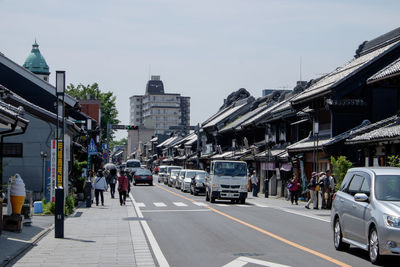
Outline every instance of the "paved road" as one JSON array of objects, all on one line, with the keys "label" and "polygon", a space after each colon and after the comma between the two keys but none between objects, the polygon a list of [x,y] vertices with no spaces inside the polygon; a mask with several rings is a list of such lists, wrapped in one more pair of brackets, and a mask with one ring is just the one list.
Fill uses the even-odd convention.
[{"label": "paved road", "polygon": [[157,184],[155,176],[155,186],[140,185],[133,188],[134,205],[139,209],[150,228],[167,262],[171,266],[244,266],[246,262],[250,262],[247,266],[357,266],[371,266],[366,252],[355,248],[347,252],[337,252],[334,248],[332,242],[332,235],[329,220],[329,211],[317,211],[304,209],[303,204],[296,206],[282,200],[258,198],[249,198],[246,205],[233,204],[221,201],[214,204],[205,201],[205,196],[193,196],[162,184]]}]

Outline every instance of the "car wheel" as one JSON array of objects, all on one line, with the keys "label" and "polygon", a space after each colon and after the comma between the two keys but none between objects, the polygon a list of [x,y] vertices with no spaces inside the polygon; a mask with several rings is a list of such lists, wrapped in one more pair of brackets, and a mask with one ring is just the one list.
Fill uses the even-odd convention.
[{"label": "car wheel", "polygon": [[199,195],[198,194],[194,189],[193,194],[195,196]]},{"label": "car wheel", "polygon": [[341,251],[346,250],[348,249],[350,245],[346,243],[345,244],[342,240],[343,234],[342,236],[342,231],[340,223],[339,218],[336,218],[334,225],[333,234],[334,243],[335,249]]},{"label": "car wheel", "polygon": [[206,190],[206,195],[205,193],[206,197],[206,201],[210,201],[209,194],[208,195],[208,190]]},{"label": "car wheel", "polygon": [[152,183],[151,181],[150,186],[153,186],[153,182]]},{"label": "car wheel", "polygon": [[211,203],[215,203],[216,198],[212,196],[212,192],[210,192],[210,201]]},{"label": "car wheel", "polygon": [[375,227],[373,227],[370,232],[369,237],[369,256],[371,263],[376,264],[378,264],[381,260],[382,256],[379,253],[379,240],[377,231]]},{"label": "car wheel", "polygon": [[240,204],[245,204],[246,199],[244,198],[242,198],[236,201],[239,203],[240,201]]}]

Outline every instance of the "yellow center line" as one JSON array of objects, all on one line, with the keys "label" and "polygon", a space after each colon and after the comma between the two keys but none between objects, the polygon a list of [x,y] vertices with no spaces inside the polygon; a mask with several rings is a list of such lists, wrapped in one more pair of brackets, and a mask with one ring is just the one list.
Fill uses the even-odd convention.
[{"label": "yellow center line", "polygon": [[[329,256],[308,248],[289,240],[272,233],[254,225],[250,224],[235,217],[229,215],[216,209],[209,206],[204,207],[207,208],[214,212],[234,221],[246,226],[259,232],[278,240],[291,246],[304,251],[319,257],[325,260],[333,263],[339,266],[346,267],[350,267],[352,266],[345,263],[335,259]],[[159,188],[191,202],[197,202],[192,199],[182,195],[160,186],[156,185]]]}]

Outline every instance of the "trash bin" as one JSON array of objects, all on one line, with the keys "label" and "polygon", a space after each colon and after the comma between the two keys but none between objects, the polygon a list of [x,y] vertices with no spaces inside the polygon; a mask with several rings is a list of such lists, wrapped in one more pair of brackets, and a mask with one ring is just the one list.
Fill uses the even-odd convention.
[{"label": "trash bin", "polygon": [[43,206],[42,201],[35,201],[33,207],[34,205],[34,212],[35,214],[40,213],[44,212],[43,211]]}]

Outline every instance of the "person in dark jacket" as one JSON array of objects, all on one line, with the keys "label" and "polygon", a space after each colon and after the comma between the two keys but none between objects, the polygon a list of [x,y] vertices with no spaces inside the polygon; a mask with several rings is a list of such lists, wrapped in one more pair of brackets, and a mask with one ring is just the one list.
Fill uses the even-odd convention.
[{"label": "person in dark jacket", "polygon": [[111,169],[106,179],[108,184],[110,187],[111,198],[114,198],[115,192],[115,187],[118,179],[117,174],[117,173],[116,169]]}]

